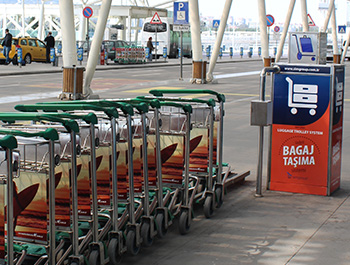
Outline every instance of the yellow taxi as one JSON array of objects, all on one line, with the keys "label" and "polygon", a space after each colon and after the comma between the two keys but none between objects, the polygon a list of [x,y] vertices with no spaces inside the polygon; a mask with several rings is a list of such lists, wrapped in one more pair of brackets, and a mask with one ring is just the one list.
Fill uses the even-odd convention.
[{"label": "yellow taxi", "polygon": [[[22,59],[26,62],[24,63],[29,64],[34,61],[37,62],[45,62],[46,60],[46,44],[42,41],[36,38],[26,37],[20,37],[18,38],[12,38],[12,47],[9,56],[12,61],[12,63],[16,65],[17,63],[17,49],[18,47],[22,48]],[[5,62],[5,57],[3,53],[3,47],[0,43],[0,62],[1,61]],[[1,38],[0,42],[1,44],[2,43],[2,39]]]}]

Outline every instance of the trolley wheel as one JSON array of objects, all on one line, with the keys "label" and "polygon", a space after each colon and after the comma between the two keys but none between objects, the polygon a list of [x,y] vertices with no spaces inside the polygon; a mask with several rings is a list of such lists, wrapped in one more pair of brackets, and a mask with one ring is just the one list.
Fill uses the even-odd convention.
[{"label": "trolley wheel", "polygon": [[216,189],[215,188],[216,202],[216,208],[220,208],[221,207],[223,203],[223,199],[222,188],[220,187]]},{"label": "trolley wheel", "polygon": [[189,212],[187,211],[182,211],[179,220],[179,231],[181,235],[183,235],[187,234],[190,228],[190,224],[188,218],[190,217],[188,216]]},{"label": "trolley wheel", "polygon": [[212,196],[208,196],[205,198],[204,207],[204,214],[206,218],[208,218],[212,217],[214,212],[213,205],[213,198]]},{"label": "trolley wheel", "polygon": [[142,244],[146,247],[150,247],[153,243],[153,237],[151,235],[150,224],[148,222],[144,222],[141,227],[141,236],[143,240]]},{"label": "trolley wheel", "polygon": [[163,214],[162,213],[158,213],[156,217],[157,230],[157,234],[159,238],[164,238],[167,232],[167,229],[165,227],[165,219]]},{"label": "trolley wheel", "polygon": [[113,265],[119,264],[121,261],[121,255],[119,255],[118,248],[118,242],[117,238],[112,238],[109,243],[108,248],[108,254],[110,262]]},{"label": "trolley wheel", "polygon": [[98,250],[95,250],[91,251],[89,258],[89,264],[92,265],[100,265],[100,254]]},{"label": "trolley wheel", "polygon": [[140,246],[137,246],[136,243],[136,234],[134,230],[129,230],[129,232],[127,234],[126,242],[128,254],[129,253],[134,256],[135,256],[139,253],[140,249]]}]

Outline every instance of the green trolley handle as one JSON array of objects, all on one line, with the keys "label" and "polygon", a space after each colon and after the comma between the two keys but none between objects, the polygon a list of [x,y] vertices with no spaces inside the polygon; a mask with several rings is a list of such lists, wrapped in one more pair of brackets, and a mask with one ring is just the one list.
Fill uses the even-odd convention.
[{"label": "green trolley handle", "polygon": [[163,89],[155,89],[148,92],[152,94],[153,95],[159,97],[163,96],[165,94],[207,94],[216,96],[218,102],[225,102],[225,95],[212,90],[192,89],[177,89],[173,90]]},{"label": "green trolley handle", "polygon": [[[10,135],[7,135],[1,139],[0,140],[0,146],[4,148],[4,149],[8,149],[12,150],[16,148],[17,148],[18,145],[17,142],[16,138],[12,135],[8,134]],[[1,131],[0,129],[0,134],[2,134]]]},{"label": "green trolley handle", "polygon": [[[15,108],[16,110],[25,112],[29,112],[41,110],[45,112],[54,112],[59,110],[64,111],[90,110],[103,112],[109,117],[119,118],[118,112],[115,108],[111,107],[103,107],[91,104],[68,104],[64,103],[60,104],[51,104],[47,103],[49,104],[44,104],[22,105],[16,105]],[[93,123],[90,117],[89,122]]]}]

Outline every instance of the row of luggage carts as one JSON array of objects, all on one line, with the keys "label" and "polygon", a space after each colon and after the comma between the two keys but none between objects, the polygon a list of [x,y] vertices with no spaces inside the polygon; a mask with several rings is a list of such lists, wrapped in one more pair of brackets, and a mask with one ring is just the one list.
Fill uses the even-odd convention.
[{"label": "row of luggage carts", "polygon": [[137,47],[132,46],[128,47],[120,47],[115,49],[116,59],[115,57],[114,62],[121,64],[136,64],[145,63],[145,49],[142,47]]},{"label": "row of luggage carts", "polygon": [[[209,219],[223,203],[225,183],[236,177],[223,162],[223,141],[224,95],[212,90],[152,90],[150,96],[144,96],[133,99],[113,99],[40,103],[29,105],[16,105],[17,112],[0,113],[1,178],[0,183],[0,264],[89,264],[119,264],[126,253],[137,255],[142,247],[150,247],[156,237],[163,238],[176,217],[180,234],[186,234],[190,228],[194,212],[194,204],[202,205],[205,216]],[[205,99],[192,98],[168,97],[167,93],[205,95]]]}]

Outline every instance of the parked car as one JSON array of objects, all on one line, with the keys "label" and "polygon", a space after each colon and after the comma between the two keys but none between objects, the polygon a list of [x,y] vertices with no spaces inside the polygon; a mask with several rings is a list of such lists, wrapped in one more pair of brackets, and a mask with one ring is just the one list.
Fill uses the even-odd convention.
[{"label": "parked car", "polygon": [[108,54],[108,59],[114,60],[116,56],[116,48],[127,47],[130,45],[126,42],[122,40],[104,40],[102,43],[102,45],[106,50]]},{"label": "parked car", "polygon": [[[17,63],[17,49],[18,47],[22,48],[22,57],[26,64],[29,64],[34,61],[37,62],[45,62],[46,60],[46,44],[42,41],[36,38],[26,37],[21,37],[17,38],[13,38],[12,41],[12,47],[10,51],[9,56],[12,61],[12,63],[16,65]],[[0,61],[4,62],[6,58],[4,57],[3,52],[3,47],[4,46],[0,45]],[[2,40],[0,40],[1,44]]]}]

